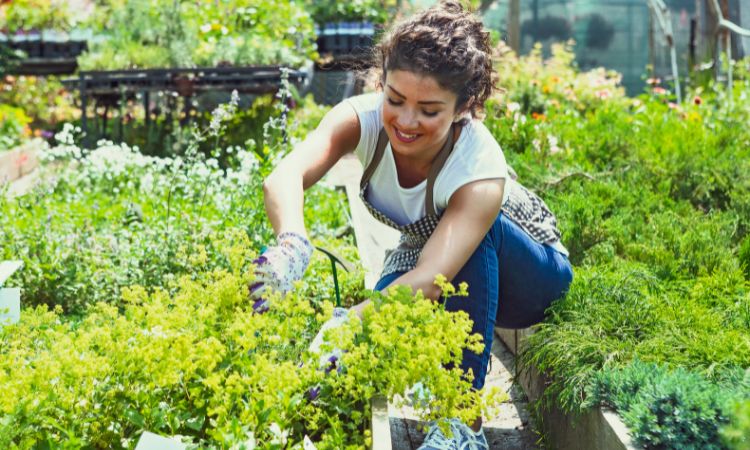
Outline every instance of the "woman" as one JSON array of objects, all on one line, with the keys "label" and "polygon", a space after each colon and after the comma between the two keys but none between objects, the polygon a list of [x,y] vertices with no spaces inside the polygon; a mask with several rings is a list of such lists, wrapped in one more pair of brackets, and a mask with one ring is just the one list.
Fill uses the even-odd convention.
[{"label": "woman", "polygon": [[[474,373],[473,388],[482,389],[489,360],[494,327],[524,328],[542,320],[549,303],[565,294],[573,275],[553,214],[539,198],[511,179],[502,150],[478,117],[494,86],[489,37],[478,18],[463,9],[458,2],[446,1],[396,25],[378,45],[382,92],[358,96],[339,103],[324,118],[318,127],[281,162],[264,183],[265,203],[269,218],[278,236],[277,245],[268,249],[257,261],[260,282],[250,288],[253,296],[259,299],[266,288],[289,290],[293,281],[302,277],[312,252],[303,221],[303,191],[318,181],[344,154],[354,151],[365,168],[361,184],[361,198],[374,217],[403,233],[398,247],[387,254],[381,278],[374,289],[381,290],[393,285],[406,285],[437,301],[442,296],[433,279],[440,273],[455,284],[468,282],[470,298],[447,299],[447,310],[465,310],[474,322],[473,331],[484,336],[485,349],[481,356],[468,351],[463,356],[462,369]],[[479,417],[471,427],[452,420],[453,437],[449,441],[436,426],[429,430],[422,448],[487,448]],[[360,314],[367,301],[352,308]]]}]

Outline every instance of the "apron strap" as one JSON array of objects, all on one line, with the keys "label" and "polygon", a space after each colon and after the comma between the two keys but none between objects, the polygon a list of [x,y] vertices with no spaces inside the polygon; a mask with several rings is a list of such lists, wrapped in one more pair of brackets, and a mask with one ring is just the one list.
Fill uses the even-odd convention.
[{"label": "apron strap", "polygon": [[385,148],[388,142],[388,138],[384,128],[382,128],[379,134],[378,139],[373,157],[369,164],[364,171],[360,183],[360,189],[364,188],[376,169],[383,157]]},{"label": "apron strap", "polygon": [[[433,199],[433,189],[437,177],[451,153],[454,147],[455,123],[453,123],[449,131],[447,139],[443,146],[436,156],[429,171],[427,181],[425,201],[425,210],[428,215],[437,216],[435,209]],[[360,189],[364,188],[376,169],[382,159],[388,140],[384,127],[380,132],[373,157],[369,164],[364,171],[360,183]]]},{"label": "apron strap", "polygon": [[454,139],[456,123],[453,122],[449,131],[448,137],[442,148],[439,152],[432,164],[428,174],[425,199],[425,210],[427,215],[438,216],[434,206],[433,195],[434,184],[439,173],[445,164],[453,149],[454,145]]}]

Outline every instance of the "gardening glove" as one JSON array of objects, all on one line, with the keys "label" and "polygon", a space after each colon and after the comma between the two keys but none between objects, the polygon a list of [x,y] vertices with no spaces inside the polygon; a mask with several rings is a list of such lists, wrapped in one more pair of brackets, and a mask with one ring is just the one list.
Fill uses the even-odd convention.
[{"label": "gardening glove", "polygon": [[256,266],[255,271],[255,282],[249,288],[250,297],[255,300],[253,308],[256,312],[262,313],[268,309],[268,303],[265,298],[270,292],[275,290],[285,293],[292,289],[294,281],[301,279],[309,263],[314,248],[306,237],[294,232],[283,232],[277,238],[277,245],[269,247],[253,262]]},{"label": "gardening glove", "polygon": [[[323,325],[313,340],[309,348],[309,352],[320,354],[321,348],[326,342],[324,337],[325,331],[340,327],[348,322],[348,309],[339,307],[334,308],[332,318],[326,321]],[[319,364],[327,373],[340,366],[339,361],[342,355],[342,351],[336,348],[324,354],[320,355]]]}]

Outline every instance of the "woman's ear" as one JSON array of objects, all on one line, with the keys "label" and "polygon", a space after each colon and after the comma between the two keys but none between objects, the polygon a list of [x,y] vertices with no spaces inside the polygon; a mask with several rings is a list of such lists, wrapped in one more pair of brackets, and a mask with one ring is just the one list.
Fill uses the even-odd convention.
[{"label": "woman's ear", "polygon": [[472,96],[464,103],[456,113],[454,117],[454,122],[458,122],[465,118],[466,116],[470,114],[472,106],[473,106],[475,97]]}]

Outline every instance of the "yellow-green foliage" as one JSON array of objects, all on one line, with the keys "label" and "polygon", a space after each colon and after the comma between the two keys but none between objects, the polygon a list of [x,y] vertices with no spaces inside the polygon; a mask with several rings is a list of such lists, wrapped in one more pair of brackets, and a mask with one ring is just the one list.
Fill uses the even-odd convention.
[{"label": "yellow-green foliage", "polygon": [[[247,285],[253,282],[252,252],[244,233],[231,233],[226,236],[225,256],[231,268],[179,279],[174,293],[135,286],[123,290],[123,310],[106,303],[97,303],[82,320],[73,322],[43,306],[24,311],[21,322],[3,329],[0,338],[0,448],[30,448],[48,443],[55,448],[132,448],[143,430],[183,436],[183,440],[204,447],[228,448],[241,443],[255,443],[261,448],[278,448],[283,443],[298,449],[306,435],[321,448],[361,448],[369,444],[369,399],[378,392],[392,398],[420,380],[435,396],[424,412],[426,418],[460,416],[468,420],[502,400],[501,395],[482,396],[472,390],[458,368],[444,369],[442,365],[459,363],[463,347],[481,351],[480,336],[469,336],[472,324],[465,313],[448,313],[438,304],[403,289],[395,289],[386,295],[378,294],[361,321],[354,316],[348,325],[328,333],[331,343],[344,351],[341,370],[328,373],[318,367],[318,356],[306,351],[312,338],[332,311],[333,304],[324,301],[317,312],[302,283],[284,298],[274,293],[269,313],[255,314],[247,297]],[[313,265],[327,264],[326,259],[316,258]],[[308,395],[315,388],[318,396]]]},{"label": "yellow-green foliage", "polygon": [[726,427],[722,430],[722,435],[727,445],[734,450],[750,450],[750,399],[736,404],[731,424]]}]

